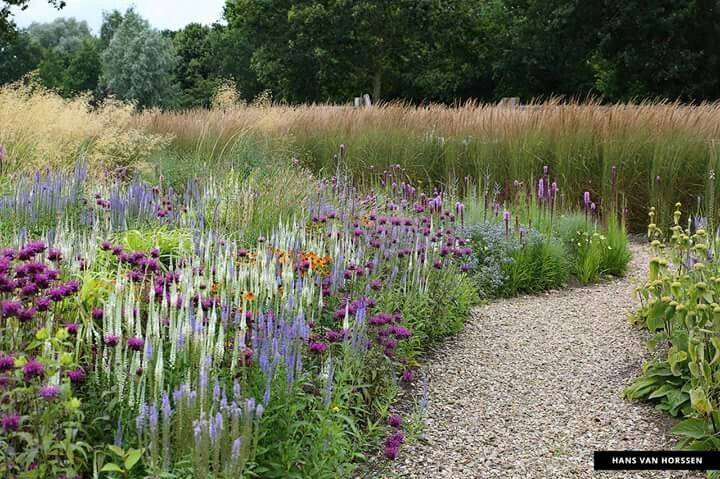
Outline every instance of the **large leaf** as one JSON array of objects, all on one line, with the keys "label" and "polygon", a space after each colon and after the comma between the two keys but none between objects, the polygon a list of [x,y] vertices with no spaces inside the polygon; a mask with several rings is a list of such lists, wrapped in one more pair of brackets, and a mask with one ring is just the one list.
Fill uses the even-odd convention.
[{"label": "large leaf", "polygon": [[124,472],[122,468],[119,466],[113,463],[106,463],[102,468],[100,472],[116,472],[120,473]]},{"label": "large leaf", "polygon": [[127,454],[125,458],[124,465],[126,470],[129,471],[132,469],[142,456],[144,452],[144,449],[131,449]]},{"label": "large leaf", "polygon": [[708,435],[707,421],[702,418],[691,418],[680,422],[672,428],[672,432],[677,435],[688,437],[695,439],[702,439]]},{"label": "large leaf", "polygon": [[690,393],[690,398],[693,408],[702,414],[705,415],[709,414],[713,409],[712,405],[709,400],[705,391],[700,387],[693,389]]}]

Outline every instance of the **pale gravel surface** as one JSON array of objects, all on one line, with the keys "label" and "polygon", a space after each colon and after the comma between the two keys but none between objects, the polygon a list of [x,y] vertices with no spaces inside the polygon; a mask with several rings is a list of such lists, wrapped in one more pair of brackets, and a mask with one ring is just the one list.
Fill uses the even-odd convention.
[{"label": "pale gravel surface", "polygon": [[662,471],[594,473],[592,469],[593,450],[654,449],[671,449],[675,441],[669,433],[673,421],[649,405],[623,400],[623,389],[639,374],[641,365],[647,355],[644,343],[645,333],[631,327],[626,319],[636,306],[632,293],[647,264],[647,249],[634,244],[631,272],[628,278],[603,284],[493,302],[478,309],[463,333],[434,352],[427,366],[420,372],[429,378],[429,403],[424,429],[418,441],[404,446],[398,459],[383,473],[373,477],[434,478],[620,478],[704,477],[698,473]]}]

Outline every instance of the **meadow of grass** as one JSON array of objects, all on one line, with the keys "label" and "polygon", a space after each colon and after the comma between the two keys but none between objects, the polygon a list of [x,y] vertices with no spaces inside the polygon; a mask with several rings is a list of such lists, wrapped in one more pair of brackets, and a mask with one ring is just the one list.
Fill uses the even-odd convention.
[{"label": "meadow of grass", "polygon": [[260,137],[270,141],[262,144],[266,148],[292,154],[316,171],[332,169],[332,158],[339,143],[347,145],[349,165],[356,175],[388,167],[389,160],[402,166],[410,177],[423,181],[446,182],[451,178],[490,176],[496,179],[522,179],[530,177],[544,165],[548,165],[563,185],[568,198],[576,198],[588,191],[601,201],[609,200],[614,166],[617,174],[617,190],[623,192],[628,206],[629,223],[641,229],[647,204],[669,209],[676,200],[695,205],[697,193],[706,194],[720,185],[716,172],[720,161],[716,143],[720,130],[720,104],[689,106],[672,103],[619,104],[611,105],[549,102],[517,108],[471,103],[456,107],[434,105],[426,107],[390,104],[368,109],[324,105],[259,107],[243,106],[217,111],[169,112],[151,112],[134,117],[136,127],[157,134],[175,136],[169,148],[188,156],[198,155],[203,158],[218,158],[218,152],[238,142],[246,143],[248,137]]},{"label": "meadow of grass", "polygon": [[72,168],[79,154],[86,157],[91,171],[101,175],[116,171],[142,172],[147,178],[162,178],[179,188],[192,176],[247,170],[273,159],[295,158],[313,171],[332,174],[338,144],[346,145],[346,162],[358,183],[393,164],[400,164],[407,179],[448,186],[455,179],[470,177],[475,181],[490,177],[506,190],[508,182],[532,178],[544,165],[550,166],[554,180],[563,185],[562,198],[574,203],[588,190],[600,210],[609,209],[609,203],[623,202],[627,209],[627,222],[632,231],[642,230],[648,204],[667,214],[676,201],[695,206],[699,195],[712,216],[717,214],[720,159],[720,103],[689,106],[673,103],[616,104],[546,102],[518,108],[474,103],[452,107],[439,105],[421,106],[390,104],[360,109],[343,106],[320,105],[286,106],[264,101],[249,105],[223,104],[212,110],[172,112],[153,110],[136,113],[129,106],[110,102],[98,108],[89,108],[85,99],[66,100],[39,88],[14,85],[0,89],[0,143],[7,149],[3,169],[32,171],[47,166]]}]

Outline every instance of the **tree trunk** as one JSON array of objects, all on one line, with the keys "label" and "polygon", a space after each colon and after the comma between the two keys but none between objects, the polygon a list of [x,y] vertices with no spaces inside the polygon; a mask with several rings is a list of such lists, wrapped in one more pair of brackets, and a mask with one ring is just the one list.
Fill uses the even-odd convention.
[{"label": "tree trunk", "polygon": [[375,104],[379,101],[381,93],[382,69],[377,69],[373,77],[373,91],[372,100]]}]

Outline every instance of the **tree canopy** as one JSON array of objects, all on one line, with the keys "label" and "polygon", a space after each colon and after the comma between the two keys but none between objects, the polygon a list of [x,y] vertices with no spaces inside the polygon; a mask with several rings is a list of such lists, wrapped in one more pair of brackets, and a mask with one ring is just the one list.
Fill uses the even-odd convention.
[{"label": "tree canopy", "polygon": [[[31,70],[38,70],[41,82],[67,96],[89,88],[101,97],[109,93],[138,102],[139,106],[190,107],[208,106],[217,87],[231,81],[245,100],[269,89],[275,100],[290,102],[348,102],[366,92],[376,100],[461,102],[468,99],[495,100],[505,96],[518,96],[527,101],[533,98],[595,96],[607,101],[653,98],[687,101],[720,100],[720,4],[715,0],[606,0],[579,3],[575,0],[422,0],[226,0],[222,22],[212,25],[191,24],[175,32],[157,32],[133,10],[105,12],[99,35],[95,37],[84,22],[62,18],[46,24],[35,24],[15,33],[7,9],[0,24],[0,82],[14,81]],[[11,5],[27,5],[28,0],[11,0]]]}]

